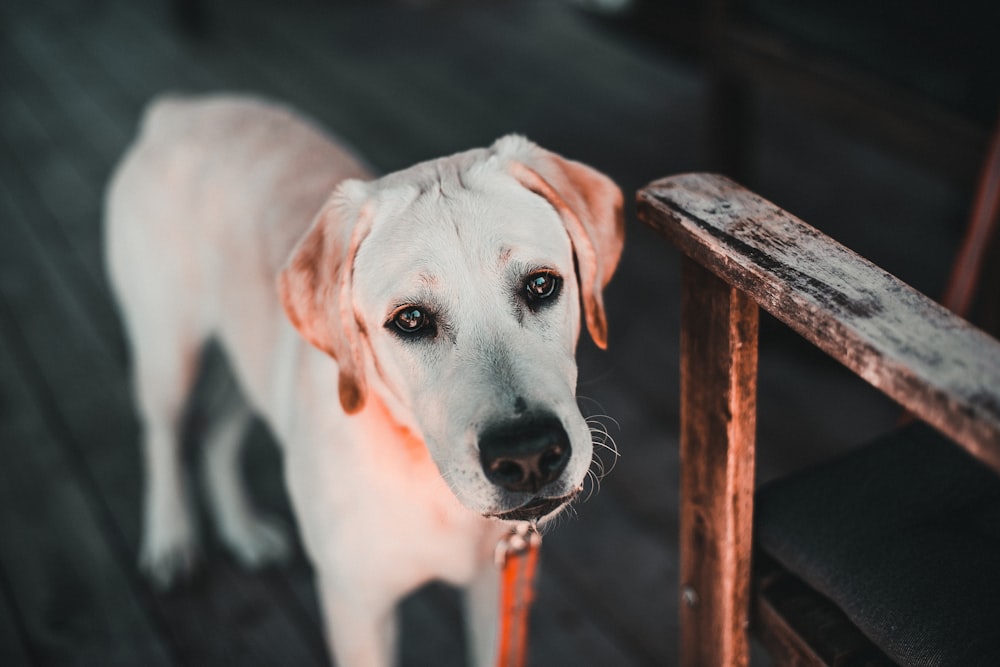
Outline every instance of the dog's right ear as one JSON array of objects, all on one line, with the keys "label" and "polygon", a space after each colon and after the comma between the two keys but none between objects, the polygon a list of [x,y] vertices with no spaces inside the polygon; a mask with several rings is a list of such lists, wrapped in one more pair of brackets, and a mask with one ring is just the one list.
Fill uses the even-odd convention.
[{"label": "dog's right ear", "polygon": [[547,200],[560,216],[569,236],[577,265],[583,309],[588,329],[595,344],[603,350],[607,345],[607,323],[602,293],[617,266],[623,249],[624,233],[623,197],[620,189],[610,178],[592,168],[550,152],[517,135],[508,135],[495,142],[493,150],[509,159],[508,170],[524,187]]},{"label": "dog's right ear", "polygon": [[367,390],[360,333],[361,325],[353,307],[353,276],[354,258],[371,225],[371,203],[365,203],[366,187],[363,182],[352,179],[341,183],[322,207],[309,228],[293,250],[278,278],[279,295],[289,319],[306,340],[335,359],[339,368],[338,388],[342,408],[349,414],[357,413],[364,406]]}]

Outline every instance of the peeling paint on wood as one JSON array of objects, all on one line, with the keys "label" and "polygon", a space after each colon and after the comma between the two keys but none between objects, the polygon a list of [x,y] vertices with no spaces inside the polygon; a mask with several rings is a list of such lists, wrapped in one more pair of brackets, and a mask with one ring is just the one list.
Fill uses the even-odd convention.
[{"label": "peeling paint on wood", "polygon": [[688,256],[755,300],[760,306],[924,420],[936,427],[984,462],[1000,472],[1000,343],[922,294],[794,216],[721,175],[689,174],[658,180],[638,193],[639,218],[678,246]]}]

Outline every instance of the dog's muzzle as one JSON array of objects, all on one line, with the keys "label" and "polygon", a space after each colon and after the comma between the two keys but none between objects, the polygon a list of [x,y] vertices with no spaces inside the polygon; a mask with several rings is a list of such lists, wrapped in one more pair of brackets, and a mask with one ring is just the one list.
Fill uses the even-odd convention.
[{"label": "dog's muzzle", "polygon": [[507,521],[538,521],[557,511],[573,500],[578,494],[574,493],[569,495],[555,498],[537,498],[518,508],[494,515],[495,518]]},{"label": "dog's muzzle", "polygon": [[519,419],[490,426],[480,434],[479,449],[481,464],[488,480],[506,491],[531,497],[519,507],[493,515],[497,518],[514,521],[539,520],[556,511],[571,500],[575,494],[547,497],[539,494],[551,483],[558,479],[568,463],[571,453],[569,438],[559,419],[552,415],[528,415]]},{"label": "dog's muzzle", "polygon": [[571,449],[569,438],[560,421],[554,416],[528,416],[516,420],[491,426],[484,430],[479,439],[479,450],[481,463],[486,476],[492,483],[510,492],[534,494],[559,477],[570,459]]}]

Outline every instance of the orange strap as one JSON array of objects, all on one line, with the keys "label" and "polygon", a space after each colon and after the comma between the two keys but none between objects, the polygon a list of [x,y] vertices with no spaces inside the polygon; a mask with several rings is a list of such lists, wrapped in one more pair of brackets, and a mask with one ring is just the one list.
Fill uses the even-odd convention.
[{"label": "orange strap", "polygon": [[511,535],[501,541],[497,548],[497,562],[501,569],[500,615],[498,667],[525,667],[527,653],[527,633],[530,610],[535,596],[534,584],[541,542],[541,536],[531,524],[519,524]]}]

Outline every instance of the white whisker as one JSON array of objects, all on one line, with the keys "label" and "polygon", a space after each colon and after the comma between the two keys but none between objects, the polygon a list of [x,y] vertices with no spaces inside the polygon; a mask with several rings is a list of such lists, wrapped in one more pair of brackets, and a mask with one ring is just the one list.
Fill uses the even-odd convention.
[{"label": "white whisker", "polygon": [[593,495],[599,487],[600,483],[598,477],[589,469],[586,474],[585,483],[585,495],[581,502],[587,502]]},{"label": "white whisker", "polygon": [[[590,417],[587,421],[590,431],[594,448],[594,464],[598,467],[599,478],[603,478],[613,470],[620,456],[617,445],[613,437],[609,433],[605,424]],[[612,455],[611,465],[607,466],[601,456],[601,449]]]},{"label": "white whisker", "polygon": [[598,410],[603,411],[604,409],[600,402],[595,399],[582,395],[578,395],[576,396],[578,403],[584,401],[588,402],[594,405]]},{"label": "white whisker", "polygon": [[606,414],[594,414],[587,418],[588,423],[592,422],[602,424],[603,427],[603,422],[599,420],[606,420],[613,424],[618,430],[622,430],[620,424],[614,417]]}]

